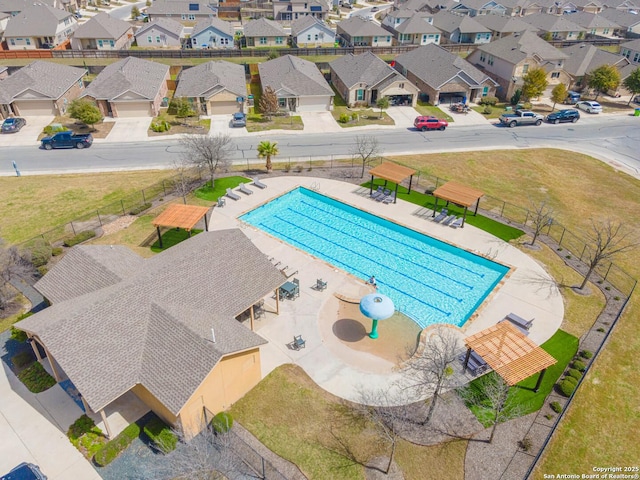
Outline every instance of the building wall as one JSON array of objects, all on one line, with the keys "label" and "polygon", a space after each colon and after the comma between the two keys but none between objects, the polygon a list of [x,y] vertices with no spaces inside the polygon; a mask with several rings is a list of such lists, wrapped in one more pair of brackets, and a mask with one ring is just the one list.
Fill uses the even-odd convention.
[{"label": "building wall", "polygon": [[401,40],[401,34],[395,33],[396,43],[398,45],[425,45],[433,43],[436,44],[440,44],[440,34],[409,34],[403,35]]},{"label": "building wall", "polygon": [[[286,47],[288,43],[288,38],[285,33],[280,37],[246,37],[246,43],[248,47],[267,47],[271,46],[278,47]],[[265,38],[265,43],[261,43],[261,38]],[[281,43],[278,42],[277,38],[281,38]]]},{"label": "building wall", "polygon": [[68,108],[69,104],[75,99],[79,97],[84,90],[84,84],[81,78],[78,82],[74,83],[72,87],[67,90],[55,103],[56,106],[60,114],[64,114]]},{"label": "building wall", "polygon": [[34,50],[38,48],[38,39],[34,37],[12,38],[14,37],[8,38],[5,37],[6,42],[9,50]]},{"label": "building wall", "polygon": [[[154,26],[140,35],[136,35],[136,42],[139,47],[181,47],[181,39],[171,33],[169,33],[163,29]],[[160,38],[160,42],[156,41]],[[150,36],[151,40],[148,40]]]},{"label": "building wall", "polygon": [[412,95],[412,102],[411,106],[415,107],[417,103],[418,95],[419,91],[418,87],[413,84],[407,79],[398,79],[390,84],[383,90],[379,90],[378,94],[378,98],[385,96],[402,95]]},{"label": "building wall", "polygon": [[207,45],[211,48],[218,48],[227,49],[234,48],[234,40],[233,36],[223,34],[216,30],[210,28],[192,37],[192,46],[195,48],[199,48],[203,45]]},{"label": "building wall", "polygon": [[[99,50],[103,51],[108,50],[119,50],[128,49],[131,45],[133,41],[133,30],[131,27],[126,33],[116,40],[110,39],[79,39],[72,37],[71,40],[71,47],[75,50]],[[113,40],[113,46],[110,44]]]},{"label": "building wall", "polygon": [[177,424],[178,418],[165,407],[147,388],[140,384],[136,384],[131,390],[142,401],[157,415],[169,425],[175,426]]},{"label": "building wall", "polygon": [[[222,102],[234,102],[237,106],[236,111],[241,111],[240,105],[237,101],[237,96],[231,92],[225,90],[207,99],[207,114],[210,115],[214,113],[212,113],[216,108],[216,104],[220,104]],[[246,92],[242,97],[247,97]]]},{"label": "building wall", "polygon": [[323,29],[313,26],[297,36],[294,40],[297,46],[301,48],[313,47],[325,45],[332,45],[335,41],[335,34],[332,32],[328,32]]}]

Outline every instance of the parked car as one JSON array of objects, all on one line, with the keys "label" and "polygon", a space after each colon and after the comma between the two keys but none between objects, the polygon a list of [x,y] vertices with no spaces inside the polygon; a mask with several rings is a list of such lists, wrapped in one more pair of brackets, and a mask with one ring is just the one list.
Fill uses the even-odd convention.
[{"label": "parked car", "polygon": [[91,147],[93,140],[92,134],[75,134],[70,131],[64,131],[53,134],[55,135],[45,137],[41,139],[41,146],[46,150],[65,148],[76,148],[81,149]]},{"label": "parked car", "polygon": [[245,127],[246,125],[246,115],[241,112],[237,112],[233,114],[232,119],[232,126],[235,127]]},{"label": "parked car", "polygon": [[580,101],[581,95],[579,92],[571,91],[567,91],[567,96],[564,102],[565,104],[569,104],[573,105]]},{"label": "parked car", "polygon": [[375,6],[372,9],[371,7],[371,12],[377,12],[379,11],[379,7]]},{"label": "parked car", "polygon": [[640,96],[636,96],[633,100],[633,103],[640,104]]},{"label": "parked car", "polygon": [[9,472],[1,477],[0,476],[0,480],[47,480],[47,478],[41,471],[38,466],[30,463],[23,462],[14,468]]},{"label": "parked car", "polygon": [[513,113],[506,113],[502,114],[499,118],[499,123],[507,126],[511,128],[522,125],[534,125],[538,126],[542,124],[543,116],[534,112],[526,110],[522,110],[518,109]]},{"label": "parked car", "polygon": [[5,119],[2,124],[1,129],[2,133],[14,133],[20,131],[20,129],[26,125],[26,119],[18,117],[14,117]]},{"label": "parked car", "polygon": [[415,118],[414,123],[415,128],[422,131],[433,130],[437,130],[444,131],[448,127],[448,123],[445,119],[440,119],[434,116],[419,116]]},{"label": "parked car", "polygon": [[581,101],[576,104],[577,108],[585,111],[589,113],[595,113],[593,114],[601,113],[602,111],[602,107],[598,102],[592,101]]},{"label": "parked car", "polygon": [[557,124],[563,122],[569,122],[576,123],[580,118],[580,114],[578,110],[572,109],[564,109],[547,115],[546,120],[549,123]]}]

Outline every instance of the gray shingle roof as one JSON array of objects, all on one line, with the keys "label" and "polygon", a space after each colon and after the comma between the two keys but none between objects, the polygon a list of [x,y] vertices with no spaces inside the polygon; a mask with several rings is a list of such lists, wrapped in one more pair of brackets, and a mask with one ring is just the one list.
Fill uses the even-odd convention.
[{"label": "gray shingle roof", "polygon": [[203,97],[208,98],[217,93],[223,90],[227,90],[238,96],[247,96],[245,76],[245,70],[243,66],[224,61],[212,61],[193,67],[185,69],[181,72],[175,93],[175,97]]},{"label": "gray shingle roof", "polygon": [[39,36],[56,36],[58,24],[67,18],[71,18],[70,29],[76,25],[75,19],[71,13],[63,10],[40,4],[35,4],[26,8],[15,16],[10,18],[4,33],[4,37]]},{"label": "gray shingle roof", "polygon": [[[196,0],[155,0],[147,10],[148,15],[176,15],[189,14],[201,16],[204,15],[211,15],[215,12],[205,3],[201,3]],[[198,5],[197,10],[193,10],[189,7],[192,5]]]},{"label": "gray shingle roof", "polygon": [[212,17],[200,21],[193,27],[192,36],[196,35],[210,27],[211,27],[219,31],[219,32],[233,37],[235,32],[233,25],[229,22],[221,19],[217,17]]},{"label": "gray shingle roof", "polygon": [[155,27],[160,28],[174,35],[179,38],[183,36],[184,30],[184,25],[174,20],[167,18],[158,18],[150,22],[143,24],[143,26],[137,31],[135,35],[138,36],[144,35],[147,31]]},{"label": "gray shingle roof", "polygon": [[264,18],[250,21],[244,26],[243,30],[246,37],[270,37],[287,36],[287,34],[281,25],[274,21]]},{"label": "gray shingle roof", "polygon": [[640,23],[640,15],[634,14],[624,11],[613,8],[605,8],[598,14],[601,16],[617,24],[626,29],[632,26],[636,25]]},{"label": "gray shingle roof", "polygon": [[338,31],[342,31],[352,37],[361,36],[361,37],[382,36],[389,36],[389,32],[385,30],[379,25],[360,16],[353,16],[338,23],[336,27]]},{"label": "gray shingle roof", "polygon": [[103,12],[91,18],[85,23],[79,26],[74,32],[73,37],[81,39],[108,39],[117,40],[133,28],[128,22],[115,18],[105,12]]},{"label": "gray shingle roof", "polygon": [[428,44],[396,57],[397,68],[404,67],[434,89],[439,89],[446,83],[456,78],[466,83],[472,87],[477,87],[487,81],[494,82],[491,78],[465,60],[435,44]]},{"label": "gray shingle roof", "polygon": [[579,25],[569,20],[566,15],[554,15],[543,13],[539,13],[522,17],[522,21],[530,24],[545,32],[578,32],[585,31],[585,29]]},{"label": "gray shingle roof", "polygon": [[72,87],[77,82],[82,79],[85,73],[84,69],[78,68],[56,63],[38,60],[20,69],[16,72],[5,79],[0,81],[0,103],[6,104],[10,103],[19,95],[23,92],[30,90],[36,92],[44,97],[54,100],[58,99]]},{"label": "gray shingle roof", "polygon": [[611,65],[622,63],[624,67],[628,63],[625,58],[619,55],[599,49],[592,45],[583,43],[560,49],[568,57],[564,62],[563,69],[575,77],[582,77],[596,68],[606,64]]},{"label": "gray shingle roof", "polygon": [[477,50],[482,51],[513,64],[516,64],[528,57],[535,55],[544,60],[560,60],[566,58],[565,54],[542,39],[534,33],[530,31],[518,33],[479,46]]},{"label": "gray shingle roof", "polygon": [[324,22],[310,15],[305,15],[294,21],[291,25],[291,32],[292,36],[296,36],[308,29],[316,25],[320,28],[333,32],[329,26]]},{"label": "gray shingle roof", "polygon": [[349,89],[359,83],[364,83],[367,88],[371,88],[379,84],[384,80],[390,77],[405,79],[402,75],[385,62],[370,52],[366,52],[356,56],[352,54],[345,55],[329,63],[331,69],[342,81]]},{"label": "gray shingle roof", "polygon": [[620,45],[621,47],[636,51],[640,51],[640,39],[636,39],[631,41],[623,43]]},{"label": "gray shingle roof", "polygon": [[395,31],[404,34],[438,34],[442,32],[427,21],[425,17],[431,17],[431,15],[418,13],[404,21],[399,25],[395,26]]},{"label": "gray shingle roof", "polygon": [[480,15],[475,17],[476,21],[477,21],[489,29],[496,32],[503,33],[508,33],[521,32],[526,30],[537,31],[537,27],[524,22],[520,19],[516,17],[497,15]]},{"label": "gray shingle roof", "polygon": [[450,33],[457,29],[459,29],[461,33],[489,33],[489,29],[484,26],[472,18],[466,15],[457,15],[444,10],[441,10],[433,16],[433,25],[444,32]]},{"label": "gray shingle roof", "polygon": [[620,27],[619,25],[603,16],[587,12],[581,11],[582,12],[577,12],[570,15],[571,21],[587,29],[596,28],[611,28],[612,30]]},{"label": "gray shingle roof", "polygon": [[405,4],[402,4],[398,10],[393,10],[388,13],[387,12],[387,17],[392,18],[402,18],[406,19],[410,18],[415,15],[416,15],[416,11],[412,9],[406,8]]},{"label": "gray shingle roof", "polygon": [[133,57],[127,57],[104,68],[87,87],[83,96],[90,96],[97,99],[113,100],[127,92],[132,92],[152,101],[157,94],[169,70],[169,66]]},{"label": "gray shingle roof", "polygon": [[[238,228],[200,234],[149,259],[144,259],[136,271],[117,283],[54,305],[22,321],[17,326],[37,335],[43,342],[94,411],[98,411],[138,383],[149,390],[175,415],[223,355],[258,347],[265,343],[264,339],[236,321],[234,317],[283,284],[287,280]],[[71,267],[72,259],[64,258],[55,268],[63,271]],[[217,341],[212,341],[212,327]]]},{"label": "gray shingle roof", "polygon": [[286,55],[281,57],[259,64],[259,73],[263,88],[270,86],[277,93],[285,93],[285,96],[317,96],[328,95],[333,96],[333,91],[324,78],[322,74],[315,64],[309,61],[289,55]]}]

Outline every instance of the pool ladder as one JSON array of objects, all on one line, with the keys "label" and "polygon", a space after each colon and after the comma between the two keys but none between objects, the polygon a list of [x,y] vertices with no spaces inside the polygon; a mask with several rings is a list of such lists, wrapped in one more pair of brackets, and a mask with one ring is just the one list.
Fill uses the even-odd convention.
[{"label": "pool ladder", "polygon": [[311,190],[318,192],[320,189],[320,183],[318,182],[313,182],[310,187]]}]

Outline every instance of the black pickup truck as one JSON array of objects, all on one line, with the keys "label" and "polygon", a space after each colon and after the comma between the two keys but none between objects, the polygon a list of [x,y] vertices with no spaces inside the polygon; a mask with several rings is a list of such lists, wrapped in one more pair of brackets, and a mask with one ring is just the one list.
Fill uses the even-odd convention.
[{"label": "black pickup truck", "polygon": [[41,139],[41,145],[45,150],[49,150],[63,148],[77,148],[79,149],[91,147],[93,140],[92,134],[75,134],[70,131],[65,131],[63,132],[59,132]]}]

